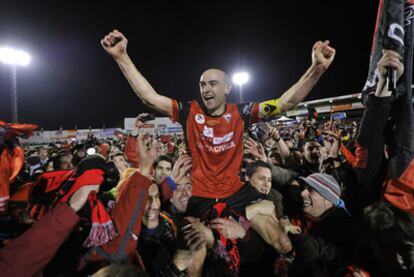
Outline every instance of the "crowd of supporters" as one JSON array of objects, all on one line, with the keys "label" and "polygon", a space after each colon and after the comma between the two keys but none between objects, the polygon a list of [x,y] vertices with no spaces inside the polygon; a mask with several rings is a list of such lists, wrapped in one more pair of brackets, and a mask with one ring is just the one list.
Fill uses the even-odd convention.
[{"label": "crowd of supporters", "polygon": [[[255,124],[245,133],[243,162],[239,174],[244,184],[263,195],[263,199],[249,206],[243,211],[229,210],[224,214],[208,215],[203,218],[186,217],[187,205],[192,193],[190,171],[192,164],[183,135],[163,136],[140,134],[145,114],[138,116],[134,130],[127,137],[102,140],[89,136],[87,140],[55,143],[25,149],[25,162],[11,186],[10,199],[1,219],[1,238],[2,246],[0,263],[11,271],[29,275],[42,272],[47,276],[64,276],[91,274],[109,263],[125,263],[126,255],[130,263],[140,268],[114,269],[124,273],[157,276],[180,276],[184,274],[210,276],[233,275],[235,265],[223,252],[239,257],[238,272],[239,276],[288,276],[305,276],[309,273],[345,276],[347,272],[357,272],[374,276],[411,273],[413,266],[412,249],[414,221],[411,215],[386,202],[374,202],[380,199],[380,193],[368,195],[362,186],[358,173],[364,162],[355,152],[360,119],[319,121],[313,110],[309,109],[309,118],[300,122],[286,123],[269,122]],[[118,236],[132,236],[134,251],[105,261],[90,250],[106,244]],[[279,236],[275,244],[268,243],[251,226],[250,221],[257,215],[272,216],[286,235],[276,232],[269,234]],[[77,215],[61,203],[76,197],[74,188],[89,188],[85,193],[96,191],[93,198],[86,195],[81,207],[75,208]],[[137,213],[132,227],[127,215],[135,212],[136,198],[124,194],[134,185],[144,192],[142,211]],[[115,212],[120,201],[126,206]],[[28,240],[20,245],[12,243],[23,239]],[[152,181],[142,178],[145,171]],[[28,256],[26,247],[33,248]],[[66,217],[74,219],[69,224]],[[23,259],[31,260],[27,265]]]},{"label": "crowd of supporters", "polygon": [[147,105],[181,123],[185,134],[181,136],[152,136],[141,131],[149,116],[142,114],[137,117],[134,130],[125,139],[99,140],[90,135],[86,141],[54,144],[24,150],[19,144],[18,136],[29,135],[37,126],[26,124],[11,124],[0,121],[0,242],[0,273],[6,276],[244,276],[411,276],[414,272],[414,130],[411,89],[397,92],[387,85],[387,67],[395,70],[396,81],[406,78],[400,54],[386,49],[377,65],[378,85],[364,98],[366,107],[362,118],[355,120],[321,120],[311,108],[307,119],[297,123],[277,124],[270,119],[293,108],[306,97],[334,59],[335,51],[327,41],[317,41],[312,48],[312,63],[301,78],[279,98],[256,103],[226,104],[231,87],[228,76],[220,69],[208,69],[202,75],[199,83],[201,100],[185,102],[158,94],[136,68],[126,52],[127,39],[116,29],[101,40],[101,45],[114,58],[136,94]]}]

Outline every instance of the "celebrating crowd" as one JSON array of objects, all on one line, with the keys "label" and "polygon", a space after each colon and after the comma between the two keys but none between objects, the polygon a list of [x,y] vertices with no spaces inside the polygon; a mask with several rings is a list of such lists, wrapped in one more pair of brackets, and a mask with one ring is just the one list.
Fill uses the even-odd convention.
[{"label": "celebrating crowd", "polygon": [[[137,116],[134,129],[126,138],[99,140],[90,135],[86,141],[55,144],[24,149],[19,145],[18,136],[31,134],[36,125],[0,123],[1,170],[0,175],[0,241],[0,272],[6,276],[87,276],[402,276],[411,276],[414,272],[414,162],[409,161],[396,178],[390,169],[393,159],[404,154],[392,150],[393,136],[404,126],[389,123],[396,111],[395,104],[403,98],[387,88],[386,68],[394,68],[398,80],[405,72],[399,53],[386,49],[377,67],[379,81],[375,91],[370,94],[362,119],[321,120],[315,110],[310,107],[307,119],[290,124],[280,124],[271,119],[292,109],[307,96],[334,60],[335,50],[328,41],[318,41],[313,45],[311,65],[297,82],[279,97],[261,102],[233,104],[225,102],[232,88],[228,76],[220,69],[207,69],[199,80],[200,100],[185,102],[158,94],[136,68],[127,53],[127,38],[115,29],[101,40],[102,47],[116,62],[136,94],[145,104],[182,124],[184,135],[152,136],[144,133],[142,127],[149,118],[147,113]],[[405,140],[414,140],[408,135]]]}]

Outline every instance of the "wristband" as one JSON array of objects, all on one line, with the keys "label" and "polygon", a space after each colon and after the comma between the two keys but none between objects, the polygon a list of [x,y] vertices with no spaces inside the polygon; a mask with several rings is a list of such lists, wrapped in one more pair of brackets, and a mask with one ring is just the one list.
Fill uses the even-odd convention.
[{"label": "wristband", "polygon": [[167,183],[172,190],[176,190],[177,189],[177,185],[173,179],[172,179],[170,175],[166,180]]}]

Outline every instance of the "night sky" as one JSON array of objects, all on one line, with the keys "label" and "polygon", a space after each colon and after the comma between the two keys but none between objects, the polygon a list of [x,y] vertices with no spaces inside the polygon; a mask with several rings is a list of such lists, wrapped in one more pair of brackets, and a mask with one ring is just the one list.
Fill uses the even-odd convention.
[{"label": "night sky", "polygon": [[[113,60],[101,47],[99,41],[108,32],[115,28],[124,33],[129,40],[128,51],[137,67],[160,94],[183,100],[193,99],[199,94],[198,82],[201,72],[210,67],[218,67],[231,74],[241,68],[250,73],[251,80],[244,88],[244,100],[257,101],[278,97],[301,77],[310,64],[311,47],[315,41],[329,39],[337,51],[335,61],[306,100],[359,92],[364,84],[368,69],[369,55],[377,8],[377,1],[366,0],[352,1],[195,1],[118,1],[89,3],[89,1],[1,1],[0,3],[0,45],[7,45],[22,49],[30,53],[33,59],[28,67],[18,68],[19,122],[38,124],[46,130],[58,129],[62,125],[64,129],[79,128],[123,127],[123,117],[133,117],[142,112],[149,111],[135,95]],[[10,88],[10,69],[8,65],[0,64],[0,120],[11,121]],[[235,86],[229,101],[234,102],[238,99],[237,90]]]}]

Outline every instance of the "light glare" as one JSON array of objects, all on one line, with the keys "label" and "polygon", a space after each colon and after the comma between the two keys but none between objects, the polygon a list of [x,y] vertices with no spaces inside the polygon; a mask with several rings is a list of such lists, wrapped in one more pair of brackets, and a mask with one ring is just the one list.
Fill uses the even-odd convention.
[{"label": "light glare", "polygon": [[28,65],[31,59],[29,54],[25,53],[25,52],[7,47],[1,47],[0,50],[0,61],[1,61],[8,64],[16,65],[20,65],[24,66]]},{"label": "light glare", "polygon": [[89,148],[88,150],[87,148],[87,154],[90,155],[94,155],[96,152],[97,151],[93,148]]},{"label": "light glare", "polygon": [[249,74],[245,72],[241,72],[233,75],[232,80],[235,84],[240,85],[242,85],[248,82],[249,78]]}]

